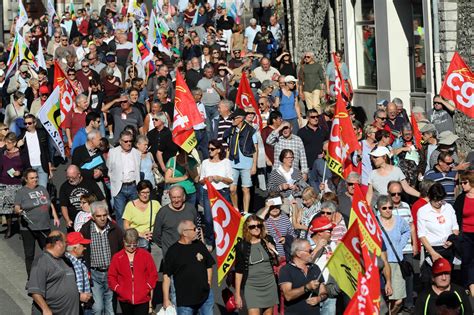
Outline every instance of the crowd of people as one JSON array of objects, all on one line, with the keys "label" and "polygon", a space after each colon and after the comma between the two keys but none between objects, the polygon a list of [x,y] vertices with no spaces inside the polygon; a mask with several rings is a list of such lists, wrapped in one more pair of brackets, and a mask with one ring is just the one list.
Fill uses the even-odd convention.
[{"label": "crowd of people", "polygon": [[[361,115],[360,106],[347,106],[360,147],[353,159],[360,171],[342,178],[328,167],[326,157],[335,108],[336,64],[339,68],[347,91],[352,95],[352,84],[342,51],[335,52],[335,60],[322,65],[309,50],[297,62],[290,53],[278,12],[278,1],[249,1],[253,16],[247,24],[237,20],[225,3],[205,1],[165,1],[156,13],[169,27],[159,47],[149,43],[152,58],[147,64],[133,62],[132,24],[146,40],[150,13],[141,1],[137,1],[140,13],[129,14],[127,0],[121,5],[108,0],[100,11],[92,10],[89,3],[75,12],[67,11],[52,21],[52,31],[48,33],[48,17],[28,20],[21,33],[34,56],[42,46],[47,68],[36,70],[28,60],[21,60],[13,73],[6,79],[6,66],[15,33],[13,24],[10,43],[0,49],[0,99],[3,119],[0,125],[0,214],[4,216],[6,240],[14,234],[19,224],[28,279],[27,290],[33,301],[33,314],[116,314],[118,301],[122,314],[148,314],[155,311],[155,291],[162,291],[164,308],[174,306],[178,314],[213,314],[216,301],[213,276],[216,246],[211,206],[206,181],[246,217],[241,239],[235,249],[236,261],[226,284],[234,293],[224,299],[229,312],[244,309],[250,314],[342,314],[350,299],[335,281],[325,265],[349,228],[353,195],[357,184],[373,209],[383,233],[383,243],[379,266],[382,277],[381,312],[423,314],[433,314],[442,310],[453,310],[460,314],[473,314],[469,298],[474,296],[474,154],[457,150],[453,116],[456,109],[448,100],[435,96],[430,114],[417,105],[410,110],[418,126],[413,126],[401,98],[363,105],[374,108],[373,120]],[[55,86],[54,67],[60,66],[77,93],[73,107],[66,115],[62,125],[67,157],[63,160],[37,116]],[[193,127],[198,142],[191,154],[175,143],[172,133],[175,116],[176,73],[183,75],[204,122]],[[259,109],[235,106],[241,75],[246,74]],[[53,182],[60,164],[66,164],[66,181],[56,188]],[[405,275],[400,265],[420,265],[420,273]],[[463,277],[452,282],[451,273],[460,266]],[[423,145],[418,146],[414,136],[419,129]],[[159,270],[163,272],[162,287],[157,287]],[[266,199],[261,209],[256,208],[261,195]],[[59,232],[62,220],[68,233]],[[44,251],[39,255],[34,251],[37,244]],[[164,256],[162,262],[155,257],[158,251]],[[262,128],[255,121],[258,114],[261,118]]]}]

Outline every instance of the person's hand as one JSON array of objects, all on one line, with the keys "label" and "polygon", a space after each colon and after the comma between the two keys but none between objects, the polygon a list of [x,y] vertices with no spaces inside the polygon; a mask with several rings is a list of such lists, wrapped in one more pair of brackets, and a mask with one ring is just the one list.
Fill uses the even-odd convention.
[{"label": "person's hand", "polygon": [[20,171],[16,171],[12,174],[16,177],[17,177],[21,175],[21,172]]},{"label": "person's hand", "polygon": [[274,204],[274,201],[269,199],[268,198],[265,202],[265,206],[268,208]]},{"label": "person's hand", "polygon": [[418,248],[417,246],[413,246],[413,255],[414,257],[418,256],[419,253]]},{"label": "person's hand", "polygon": [[300,96],[301,101],[303,101],[304,103],[305,99],[305,95],[303,94],[298,95]]},{"label": "person's hand", "polygon": [[307,182],[308,180],[308,174],[307,173],[303,173],[302,176],[303,181]]},{"label": "person's hand", "polygon": [[443,246],[445,248],[450,248],[448,247],[452,246],[452,242],[450,241],[446,241]]},{"label": "person's hand", "polygon": [[303,120],[301,116],[299,116],[298,119],[298,123],[299,127],[302,127],[303,125]]},{"label": "person's hand", "polygon": [[257,169],[256,166],[252,166],[250,174],[253,175],[255,175],[257,173]]},{"label": "person's hand", "polygon": [[209,176],[205,178],[210,182],[213,182],[214,180],[214,176]]},{"label": "person's hand", "polygon": [[48,308],[49,309],[43,310],[42,315],[53,315],[52,311]]},{"label": "person's hand", "polygon": [[54,175],[53,170],[50,169],[49,171],[49,175],[48,178],[51,179],[52,179]]},{"label": "person's hand", "polygon": [[391,296],[393,294],[393,290],[391,284],[391,282],[387,282],[385,286],[385,293],[387,296]]},{"label": "person's hand", "polygon": [[285,237],[281,237],[278,241],[278,243],[283,244],[285,244]]},{"label": "person's hand", "polygon": [[97,169],[94,169],[93,174],[94,179],[96,179],[102,177],[103,174],[101,170]]},{"label": "person's hand", "polygon": [[60,222],[59,217],[58,219],[57,217],[53,219],[53,225],[57,227],[60,227]]},{"label": "person's hand", "polygon": [[266,165],[271,167],[272,165],[273,167],[273,164],[267,157],[266,161]]},{"label": "person's hand", "polygon": [[69,149],[72,149],[72,141],[68,141],[67,146],[68,144]]},{"label": "person's hand", "polygon": [[306,303],[309,305],[314,306],[320,303],[321,302],[321,298],[318,296],[313,296],[315,297],[311,297],[307,299],[306,298]]},{"label": "person's hand", "polygon": [[22,147],[24,144],[24,139],[21,139],[17,141],[17,147]]},{"label": "person's hand", "polygon": [[439,103],[445,105],[443,104],[444,100],[439,96],[436,96],[433,100],[433,103]]},{"label": "person's hand", "polygon": [[281,190],[284,191],[282,190],[286,190],[290,189],[290,185],[288,183],[284,183],[280,185]]},{"label": "person's hand", "polygon": [[312,291],[317,290],[315,289],[319,288],[320,282],[316,280],[313,280],[311,281],[306,284],[306,288]]},{"label": "person's hand", "polygon": [[182,179],[183,181],[188,179],[189,177],[188,173],[185,173],[182,177]]},{"label": "person's hand", "polygon": [[453,168],[453,170],[458,171],[466,170],[470,165],[470,162],[463,162],[459,164]]},{"label": "person's hand", "polygon": [[243,305],[242,299],[241,296],[236,294],[235,297],[235,304],[237,308],[238,309],[242,309]]},{"label": "person's hand", "polygon": [[73,226],[73,220],[72,222],[69,218],[66,222],[66,227],[69,228]]},{"label": "person's hand", "polygon": [[80,301],[85,303],[89,301],[92,295],[89,293],[80,293]]},{"label": "person's hand", "polygon": [[172,304],[170,300],[168,299],[167,299],[163,301],[163,308],[166,309],[171,306],[172,306]]},{"label": "person's hand", "polygon": [[431,257],[433,261],[433,262],[443,257],[437,252],[435,250],[431,255]]},{"label": "person's hand", "polygon": [[324,191],[326,187],[325,183],[320,183],[319,187],[320,191]]}]

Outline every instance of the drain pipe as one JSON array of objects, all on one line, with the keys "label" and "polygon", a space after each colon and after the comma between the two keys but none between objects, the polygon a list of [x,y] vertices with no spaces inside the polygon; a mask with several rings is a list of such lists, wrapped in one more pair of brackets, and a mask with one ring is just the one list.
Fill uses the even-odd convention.
[{"label": "drain pipe", "polygon": [[334,0],[334,10],[335,26],[335,30],[336,46],[336,50],[340,50],[341,48],[341,41],[340,30],[341,32],[340,25],[340,17],[339,4],[339,0]]},{"label": "drain pipe", "polygon": [[442,82],[441,77],[442,72],[441,65],[441,55],[439,45],[439,9],[438,4],[439,6],[439,0],[433,0],[432,6],[433,16],[432,25],[433,23],[433,38],[434,60],[435,82],[435,90],[434,88],[435,93],[439,93],[439,90],[441,87]]}]

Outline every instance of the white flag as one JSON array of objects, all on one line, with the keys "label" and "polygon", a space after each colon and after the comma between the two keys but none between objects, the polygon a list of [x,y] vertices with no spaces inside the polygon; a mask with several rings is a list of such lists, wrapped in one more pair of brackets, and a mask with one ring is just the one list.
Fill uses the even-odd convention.
[{"label": "white flag", "polygon": [[141,60],[141,55],[138,46],[138,35],[135,23],[132,23],[133,27],[132,28],[132,40],[133,44],[132,57],[132,61],[138,64]]},{"label": "white flag", "polygon": [[57,14],[54,5],[51,1],[52,0],[48,0],[47,3],[47,13],[49,18],[48,23],[48,34],[51,38],[53,35],[53,21],[56,16],[57,18]]},{"label": "white flag", "polygon": [[44,56],[43,51],[41,40],[38,41],[38,45],[37,60],[38,66],[44,69],[45,70],[47,70],[46,63]]},{"label": "white flag", "polygon": [[19,0],[18,6],[19,4],[18,13],[18,18],[16,23],[16,27],[15,29],[16,33],[19,33],[22,27],[26,24],[28,20],[28,16],[24,6],[21,0]]},{"label": "white flag", "polygon": [[38,113],[38,117],[42,124],[44,128],[48,133],[53,141],[54,144],[64,159],[65,156],[64,144],[62,139],[60,130],[61,116],[59,96],[60,94],[60,87],[56,85],[56,87],[43,105]]}]

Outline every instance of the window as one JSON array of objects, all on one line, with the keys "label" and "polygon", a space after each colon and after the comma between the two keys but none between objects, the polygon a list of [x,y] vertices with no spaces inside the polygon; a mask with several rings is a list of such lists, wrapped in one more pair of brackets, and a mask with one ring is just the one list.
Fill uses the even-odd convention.
[{"label": "window", "polygon": [[411,40],[410,51],[410,60],[412,88],[412,92],[426,92],[426,70],[425,53],[424,30],[424,26],[422,2],[421,0],[412,0],[413,33]]},{"label": "window", "polygon": [[363,0],[355,2],[355,15],[356,27],[355,31],[356,41],[357,67],[357,79],[359,88],[377,88],[377,82],[376,52],[375,31],[374,8],[373,0]]}]

